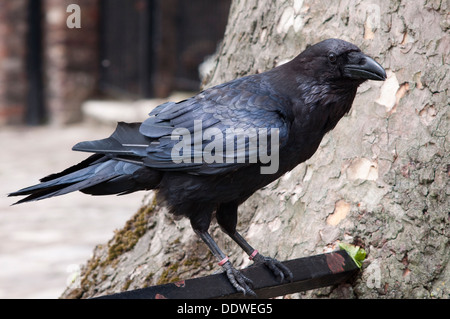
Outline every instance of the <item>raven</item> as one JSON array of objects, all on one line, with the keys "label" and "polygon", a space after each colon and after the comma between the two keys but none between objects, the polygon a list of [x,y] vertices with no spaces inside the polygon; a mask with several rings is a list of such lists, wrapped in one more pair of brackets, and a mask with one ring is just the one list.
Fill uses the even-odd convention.
[{"label": "raven", "polygon": [[177,103],[169,102],[157,106],[143,123],[120,123],[110,137],[102,140],[83,142],[74,145],[73,150],[95,153],[83,161],[61,172],[42,178],[39,184],[16,191],[8,196],[29,195],[16,203],[39,200],[79,190],[92,195],[126,194],[134,191],[156,189],[158,200],[165,203],[173,214],[189,218],[193,229],[206,244],[222,266],[235,289],[245,294],[254,295],[251,280],[235,269],[208,232],[213,213],[222,230],[234,240],[249,256],[255,263],[263,263],[282,281],[292,278],[292,273],[279,261],[261,254],[248,243],[236,230],[238,206],[251,196],[255,191],[275,180],[312,156],[326,133],[335,127],[338,122],[350,109],[356,94],[358,86],[367,80],[386,80],[385,70],[353,44],[339,39],[328,39],[309,47],[291,61],[263,73],[246,76],[204,90],[197,95]]}]

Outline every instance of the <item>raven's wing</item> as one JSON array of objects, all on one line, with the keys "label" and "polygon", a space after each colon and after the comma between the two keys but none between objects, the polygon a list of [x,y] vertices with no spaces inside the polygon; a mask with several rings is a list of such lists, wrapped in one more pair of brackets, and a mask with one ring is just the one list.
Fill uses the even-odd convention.
[{"label": "raven's wing", "polygon": [[[159,142],[151,144],[147,149],[147,155],[144,161],[145,165],[162,170],[188,171],[193,174],[215,174],[233,171],[241,167],[257,163],[262,164],[261,155],[268,155],[271,151],[271,156],[275,156],[274,152],[286,144],[292,115],[288,113],[288,101],[274,93],[270,86],[261,75],[255,75],[242,78],[208,89],[189,99],[176,103],[171,102],[161,105],[152,111],[149,118],[140,126],[140,133]],[[274,143],[278,144],[276,149]]]},{"label": "raven's wing", "polygon": [[210,88],[189,99],[177,103],[171,102],[160,105],[151,112],[149,118],[142,123],[119,123],[114,133],[107,139],[79,143],[72,149],[105,154],[113,158],[140,164],[159,170],[168,171],[182,171],[194,174],[217,174],[229,172],[256,163],[261,164],[261,151],[274,157],[276,149],[272,143],[277,143],[278,149],[284,146],[288,138],[289,127],[292,119],[286,100],[274,93],[266,82],[258,76],[249,76]]}]

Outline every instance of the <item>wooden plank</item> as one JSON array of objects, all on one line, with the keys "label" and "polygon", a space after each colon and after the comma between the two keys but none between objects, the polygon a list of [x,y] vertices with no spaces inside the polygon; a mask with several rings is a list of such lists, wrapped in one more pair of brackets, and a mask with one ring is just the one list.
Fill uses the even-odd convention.
[{"label": "wooden plank", "polygon": [[[263,265],[251,266],[242,270],[243,274],[254,281],[254,290],[259,298],[271,298],[288,294],[332,285],[344,282],[359,271],[358,267],[345,250],[296,259],[283,262],[293,273],[293,282],[278,282],[269,269]],[[238,292],[232,287],[224,273],[220,273],[203,277],[190,279],[173,283],[161,285],[98,297],[102,299],[204,299],[227,298],[250,298]]]}]

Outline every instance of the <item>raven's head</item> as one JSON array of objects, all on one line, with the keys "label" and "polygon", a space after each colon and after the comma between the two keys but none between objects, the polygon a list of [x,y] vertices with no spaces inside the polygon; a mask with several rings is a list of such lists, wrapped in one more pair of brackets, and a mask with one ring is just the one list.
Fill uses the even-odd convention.
[{"label": "raven's head", "polygon": [[307,74],[320,82],[327,81],[339,81],[342,83],[352,82],[358,85],[367,80],[375,80],[382,81],[386,79],[386,73],[382,66],[373,59],[362,53],[358,47],[351,43],[338,39],[327,39],[309,47],[295,59],[298,64],[303,70],[307,69]]}]

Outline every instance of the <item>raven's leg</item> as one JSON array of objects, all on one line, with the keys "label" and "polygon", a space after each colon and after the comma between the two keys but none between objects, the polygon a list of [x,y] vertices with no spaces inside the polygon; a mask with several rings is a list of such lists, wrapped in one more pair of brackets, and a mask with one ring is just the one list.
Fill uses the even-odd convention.
[{"label": "raven's leg", "polygon": [[270,257],[266,257],[262,255],[255,249],[236,231],[237,219],[237,211],[238,205],[235,203],[226,203],[219,206],[216,213],[216,218],[223,231],[229,235],[247,254],[250,260],[254,261],[256,263],[263,263],[279,278],[281,283],[286,278],[292,281],[293,275],[289,269],[276,259]]},{"label": "raven's leg", "polygon": [[243,275],[243,274],[233,267],[227,256],[221,251],[217,244],[208,232],[209,225],[211,218],[211,214],[202,214],[190,218],[192,227],[196,233],[205,243],[213,254],[219,261],[219,265],[223,267],[228,278],[233,287],[237,290],[241,292],[245,295],[249,295],[256,296],[255,292],[249,286],[254,284],[250,279]]},{"label": "raven's leg", "polygon": [[280,282],[283,282],[286,277],[289,281],[293,279],[293,275],[291,271],[279,261],[273,258],[264,256],[260,254],[257,250],[250,246],[246,240],[236,231],[232,234],[228,234],[245,252],[249,255],[249,259],[257,263],[264,263],[274,274],[276,276],[280,279]]},{"label": "raven's leg", "polygon": [[253,282],[232,266],[232,265],[228,258],[220,249],[208,232],[196,232],[200,237],[207,245],[212,252],[215,257],[219,260],[219,265],[223,267],[231,284],[239,291],[241,291],[244,295],[248,295],[257,296],[254,292],[250,287],[250,285],[253,285]]}]

